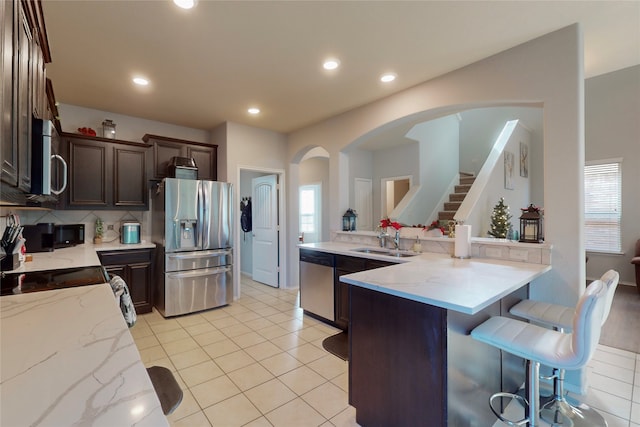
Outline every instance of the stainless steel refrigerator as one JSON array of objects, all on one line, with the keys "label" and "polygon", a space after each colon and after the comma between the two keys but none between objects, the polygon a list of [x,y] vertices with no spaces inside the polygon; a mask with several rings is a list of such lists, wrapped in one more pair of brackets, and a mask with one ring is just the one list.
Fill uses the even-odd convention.
[{"label": "stainless steel refrigerator", "polygon": [[166,317],[184,314],[229,304],[233,297],[233,274],[232,265],[233,251],[232,224],[233,220],[232,185],[228,183],[212,181],[185,179],[165,178],[159,185],[152,200],[152,241],[157,245],[155,305],[161,314]]}]

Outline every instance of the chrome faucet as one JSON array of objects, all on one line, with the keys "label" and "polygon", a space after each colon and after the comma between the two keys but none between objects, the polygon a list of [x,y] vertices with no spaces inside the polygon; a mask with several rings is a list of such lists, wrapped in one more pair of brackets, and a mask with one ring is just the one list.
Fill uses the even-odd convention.
[{"label": "chrome faucet", "polygon": [[378,236],[376,237],[379,239],[379,243],[381,248],[385,248],[386,246],[386,239],[388,239],[390,237],[388,233],[382,228],[380,228],[380,232]]},{"label": "chrome faucet", "polygon": [[400,235],[400,234],[399,230],[395,230],[395,235],[393,239],[391,240],[391,237],[392,236],[382,229],[381,228],[380,234],[376,237],[379,239],[380,243],[380,247],[385,248],[386,246],[386,240],[390,240],[392,241],[394,245],[394,249],[397,250],[399,249]]},{"label": "chrome faucet", "polygon": [[395,236],[393,241],[395,250],[399,250],[400,234],[399,230],[396,230],[395,232]]}]

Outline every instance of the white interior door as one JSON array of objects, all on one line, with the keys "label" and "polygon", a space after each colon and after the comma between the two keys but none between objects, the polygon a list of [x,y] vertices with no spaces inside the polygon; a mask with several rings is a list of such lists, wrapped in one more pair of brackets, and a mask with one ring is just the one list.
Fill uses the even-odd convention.
[{"label": "white interior door", "polygon": [[372,217],[373,217],[372,211],[373,207],[372,184],[372,180],[363,178],[355,178],[354,186],[355,200],[355,208],[357,215],[357,230],[366,230],[370,231],[374,229]]},{"label": "white interior door", "polygon": [[278,244],[278,204],[277,175],[267,175],[252,179],[252,223],[253,241],[252,245],[253,257],[253,263],[252,272],[253,280],[275,287],[279,287],[278,260],[279,249]]}]

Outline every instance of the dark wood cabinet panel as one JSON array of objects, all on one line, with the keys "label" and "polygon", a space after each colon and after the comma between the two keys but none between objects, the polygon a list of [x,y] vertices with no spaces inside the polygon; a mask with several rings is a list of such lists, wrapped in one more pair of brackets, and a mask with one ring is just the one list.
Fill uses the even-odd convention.
[{"label": "dark wood cabinet panel", "polygon": [[190,157],[194,159],[198,170],[198,179],[207,180],[217,180],[217,147],[187,146],[187,157]]},{"label": "dark wood cabinet panel", "polygon": [[31,181],[32,155],[31,151],[32,117],[47,118],[46,99],[46,75],[45,64],[51,61],[41,2],[37,0],[4,0],[0,6],[0,74],[0,163],[1,196],[3,201],[18,205],[25,205],[27,201],[26,196],[31,190]]},{"label": "dark wood cabinet panel", "polygon": [[[356,420],[359,425],[368,426],[447,426],[447,375],[448,371],[447,346],[447,310],[356,286],[350,286],[352,303],[351,310],[352,316],[349,333],[350,344],[349,365],[349,403],[356,408]],[[468,394],[485,391],[475,383],[475,389],[465,390],[466,394],[459,399],[459,404],[469,398]]]},{"label": "dark wood cabinet panel", "polygon": [[101,263],[110,275],[118,275],[126,282],[137,313],[139,314],[151,312],[153,305],[153,267],[154,249],[134,249],[132,250],[108,251],[98,252]]},{"label": "dark wood cabinet panel", "polygon": [[167,168],[170,162],[173,157],[188,157],[194,159],[198,168],[198,178],[208,180],[217,180],[217,145],[213,145],[191,141],[149,134],[145,134],[142,139],[145,142],[153,146],[151,163],[149,167],[150,179],[162,179],[167,177]]},{"label": "dark wood cabinet panel", "polygon": [[339,277],[343,275],[388,266],[396,263],[386,261],[369,259],[365,258],[335,255],[335,265],[334,288],[336,315],[336,324],[345,331],[348,327],[350,312],[349,285],[339,281]]},{"label": "dark wood cabinet panel", "polygon": [[148,205],[148,197],[145,161],[146,155],[146,148],[128,147],[114,147],[114,205],[118,207],[129,208],[146,208]]},{"label": "dark wood cabinet panel", "polygon": [[14,94],[14,101],[17,105],[16,124],[16,131],[18,151],[18,188],[25,192],[29,192],[31,188],[31,129],[32,107],[32,89],[33,89],[31,69],[33,39],[27,18],[26,11],[20,5],[17,26],[17,50],[16,54],[17,58],[17,74],[14,78],[16,86]]},{"label": "dark wood cabinet panel", "polygon": [[153,177],[156,179],[161,179],[167,177],[167,168],[170,160],[174,157],[180,157],[182,148],[181,144],[164,141],[154,141],[153,146]]},{"label": "dark wood cabinet panel", "polygon": [[69,184],[66,197],[66,204],[58,208],[65,209],[103,209],[144,210],[148,209],[148,187],[146,173],[146,167],[147,145],[123,141],[102,138],[71,134],[63,134],[63,140],[67,147],[65,151],[68,155],[69,163]]},{"label": "dark wood cabinet panel", "polygon": [[13,30],[16,20],[16,15],[14,9],[14,1],[2,1],[0,5],[0,14],[2,21],[0,37],[0,73],[2,77],[0,81],[0,94],[2,114],[0,118],[0,130],[2,163],[1,168],[1,178],[3,182],[15,187],[18,183],[18,155],[17,138],[14,138],[14,119],[15,115],[13,99],[14,91],[14,43]]},{"label": "dark wood cabinet panel", "polygon": [[152,311],[153,304],[152,291],[152,269],[150,261],[145,263],[132,264],[128,265],[128,281],[129,282],[135,285],[130,287],[131,296],[138,313],[147,313]]},{"label": "dark wood cabinet panel", "polygon": [[108,206],[107,182],[107,163],[110,159],[108,158],[107,147],[103,144],[93,141],[69,139],[68,157],[70,166],[69,172],[68,203],[68,208],[104,208]]}]

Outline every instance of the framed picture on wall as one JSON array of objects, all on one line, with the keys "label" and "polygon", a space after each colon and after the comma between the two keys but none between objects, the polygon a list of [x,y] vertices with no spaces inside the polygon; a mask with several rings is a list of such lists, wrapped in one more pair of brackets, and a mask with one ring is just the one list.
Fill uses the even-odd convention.
[{"label": "framed picture on wall", "polygon": [[513,177],[515,163],[514,162],[514,153],[504,150],[504,189],[514,189],[514,175]]},{"label": "framed picture on wall", "polygon": [[520,142],[520,176],[523,177],[527,178],[528,176],[528,146],[525,142]]}]

